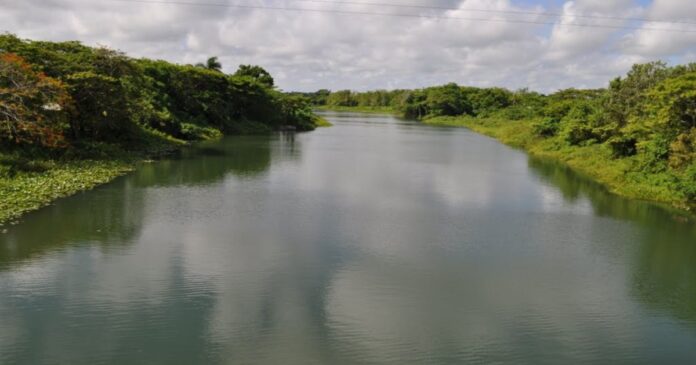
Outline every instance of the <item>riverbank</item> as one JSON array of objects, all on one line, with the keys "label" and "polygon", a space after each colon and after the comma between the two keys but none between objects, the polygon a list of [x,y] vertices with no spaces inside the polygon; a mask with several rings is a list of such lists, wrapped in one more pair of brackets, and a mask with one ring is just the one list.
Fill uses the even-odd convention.
[{"label": "riverbank", "polygon": [[674,182],[674,177],[667,172],[652,173],[642,170],[637,157],[614,158],[610,149],[606,145],[596,144],[581,146],[570,146],[558,138],[542,138],[535,133],[534,126],[537,120],[507,120],[492,118],[479,118],[464,116],[457,117],[435,117],[422,120],[423,124],[451,127],[464,127],[494,138],[507,145],[525,150],[530,155],[562,162],[574,170],[604,185],[610,192],[629,198],[664,203],[681,210],[693,211],[695,207],[687,198]]},{"label": "riverbank", "polygon": [[125,150],[121,146],[103,144],[89,147],[75,148],[58,156],[51,156],[40,153],[33,155],[19,152],[11,153],[0,153],[0,225],[0,233],[4,224],[10,224],[26,213],[36,210],[51,204],[55,200],[73,195],[82,191],[87,191],[134,170],[138,163],[173,154],[189,143],[155,134],[146,134],[144,139],[133,146],[131,150]]}]

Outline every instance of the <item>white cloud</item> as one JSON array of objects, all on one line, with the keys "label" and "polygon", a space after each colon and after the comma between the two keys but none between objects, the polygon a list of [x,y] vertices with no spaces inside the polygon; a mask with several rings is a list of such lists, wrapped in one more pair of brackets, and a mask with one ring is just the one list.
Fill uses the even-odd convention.
[{"label": "white cloud", "polygon": [[[659,0],[642,7],[635,0],[604,1],[596,0],[565,1],[561,9],[562,17],[528,13],[550,13],[555,9],[514,0],[443,0],[421,1],[416,4],[441,8],[418,8],[300,2],[293,0],[265,0],[238,2],[240,4],[311,9],[420,15],[429,17],[384,16],[227,7],[125,2],[110,0],[96,2],[85,0],[0,0],[0,31],[9,31],[28,38],[54,40],[80,40],[89,45],[105,45],[120,49],[134,56],[154,57],[182,63],[195,63],[214,55],[219,56],[227,72],[233,72],[238,64],[260,64],[274,74],[280,87],[289,90],[339,89],[343,88],[364,89],[424,86],[452,81],[482,86],[497,85],[512,88],[527,87],[547,91],[570,86],[583,87],[603,87],[611,77],[622,74],[631,66],[628,62],[654,59],[683,60],[696,51],[696,33],[657,32],[647,28],[668,27],[696,30],[693,24],[670,24],[586,17],[646,17],[653,20],[671,19],[684,20],[696,18],[696,4],[677,0]],[[634,30],[594,27],[602,25],[640,27]],[[554,23],[549,24],[524,24],[520,22]],[[570,26],[579,23],[593,27]]]},{"label": "white cloud", "polygon": [[[677,0],[654,0],[647,10],[647,19],[651,20],[642,24],[639,30],[627,36],[623,43],[624,51],[628,53],[639,54],[655,57],[677,57],[685,53],[693,53],[696,49],[696,2],[688,2]],[[665,29],[677,30],[676,32],[660,31]],[[671,21],[676,23],[664,22]]]}]

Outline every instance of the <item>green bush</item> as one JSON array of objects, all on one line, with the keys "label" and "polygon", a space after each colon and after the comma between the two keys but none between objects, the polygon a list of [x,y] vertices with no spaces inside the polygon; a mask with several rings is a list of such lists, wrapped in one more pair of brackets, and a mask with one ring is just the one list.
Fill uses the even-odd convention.
[{"label": "green bush", "polygon": [[555,136],[558,132],[560,128],[560,120],[552,117],[546,117],[541,121],[533,124],[533,130],[536,135],[543,137],[551,137]]},{"label": "green bush", "polygon": [[83,138],[101,141],[121,141],[131,139],[136,130],[136,126],[132,123],[128,108],[128,102],[121,83],[118,79],[89,71],[72,74],[66,78],[69,92],[74,102],[74,106],[70,118],[70,131],[73,139],[78,140]]}]

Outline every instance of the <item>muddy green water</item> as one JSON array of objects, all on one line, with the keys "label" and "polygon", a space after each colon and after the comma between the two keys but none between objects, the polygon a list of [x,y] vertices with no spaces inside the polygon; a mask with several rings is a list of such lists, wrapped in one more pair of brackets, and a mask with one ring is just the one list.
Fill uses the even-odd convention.
[{"label": "muddy green water", "polygon": [[500,363],[525,364],[562,363],[696,363],[696,222],[652,204],[621,199],[556,164],[535,160],[494,140],[462,129],[435,128],[380,115],[327,114],[335,126],[304,134],[229,138],[199,146],[176,159],[144,165],[137,172],[89,192],[82,193],[29,215],[0,235],[0,364],[421,364]]}]

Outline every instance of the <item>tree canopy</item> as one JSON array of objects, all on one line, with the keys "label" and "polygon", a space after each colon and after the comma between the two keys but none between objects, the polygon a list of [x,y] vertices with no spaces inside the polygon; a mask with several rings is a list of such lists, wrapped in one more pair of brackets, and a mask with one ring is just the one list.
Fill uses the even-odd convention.
[{"label": "tree canopy", "polygon": [[87,47],[77,42],[38,42],[20,39],[12,34],[0,34],[0,148],[10,149],[28,145],[40,145],[53,148],[82,145],[86,143],[101,142],[128,145],[143,139],[146,134],[188,140],[202,139],[222,133],[244,133],[270,131],[289,124],[300,130],[313,129],[317,118],[312,112],[309,99],[285,94],[273,88],[273,77],[260,66],[244,65],[233,75],[223,74],[218,57],[212,57],[201,67],[144,59],[133,59],[120,52],[104,48]]}]

